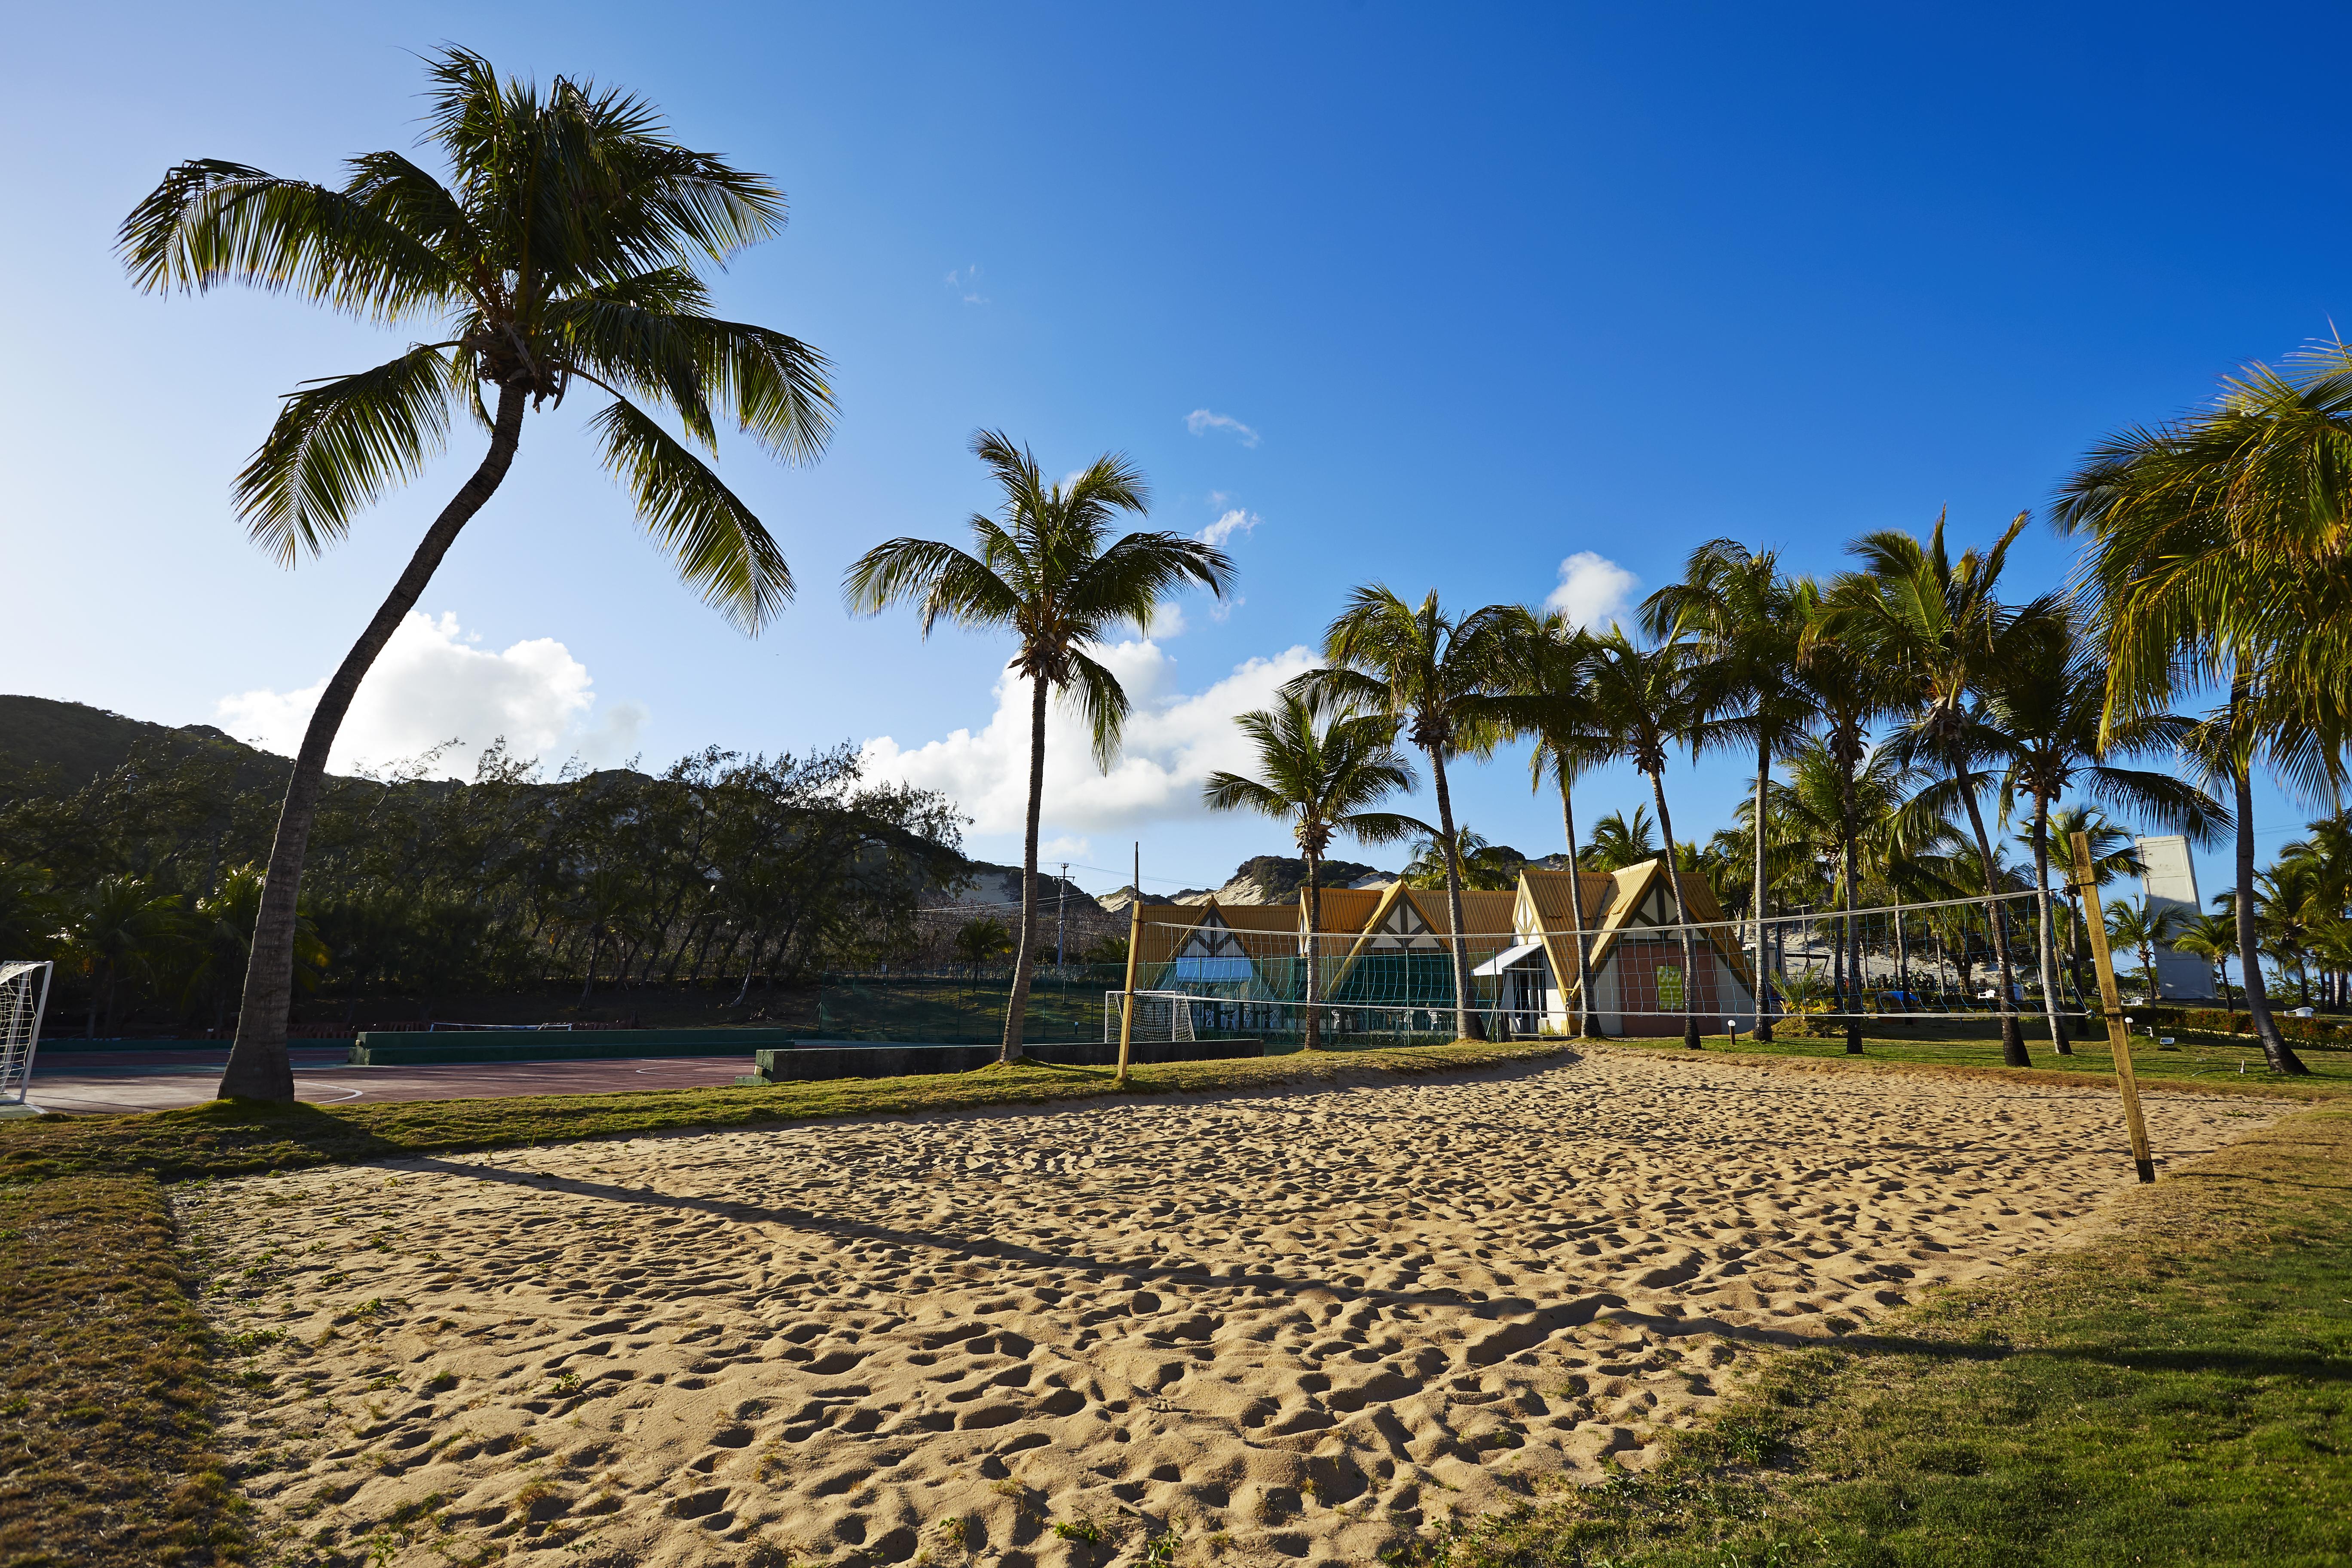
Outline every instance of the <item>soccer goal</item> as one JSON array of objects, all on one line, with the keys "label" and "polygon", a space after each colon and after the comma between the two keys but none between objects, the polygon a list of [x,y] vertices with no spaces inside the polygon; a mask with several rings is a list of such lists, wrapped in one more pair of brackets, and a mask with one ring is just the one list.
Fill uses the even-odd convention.
[{"label": "soccer goal", "polygon": [[25,1104],[53,965],[49,962],[0,961],[0,1103]]},{"label": "soccer goal", "polygon": [[[1152,1041],[1191,1041],[1196,1038],[1193,1029],[1192,998],[1181,993],[1138,991],[1135,994],[1135,1010],[1131,1039]],[[1103,1042],[1114,1045],[1119,1038],[1124,992],[1115,990],[1105,992]]]}]

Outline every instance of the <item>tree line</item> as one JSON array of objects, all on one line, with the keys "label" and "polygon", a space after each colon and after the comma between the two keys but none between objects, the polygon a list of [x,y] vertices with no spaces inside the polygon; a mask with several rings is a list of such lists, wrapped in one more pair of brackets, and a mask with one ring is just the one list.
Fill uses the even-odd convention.
[{"label": "tree line", "polygon": [[[552,777],[496,743],[480,752],[471,782],[425,779],[412,767],[381,778],[331,778],[321,793],[299,916],[295,983],[301,994],[347,1003],[401,998],[424,1020],[457,995],[563,988],[586,1004],[603,991],[682,984],[742,1004],[754,984],[791,983],[821,969],[883,962],[924,945],[919,907],[961,874],[961,816],[937,794],[863,780],[853,748],[770,758],[707,749],[654,775],[627,768]],[[28,775],[0,782],[0,953],[57,960],[62,982],[52,1008],[90,1036],[112,1036],[128,1022],[212,1031],[235,1024],[282,784],[239,782],[236,758],[152,744],[77,790]]]}]

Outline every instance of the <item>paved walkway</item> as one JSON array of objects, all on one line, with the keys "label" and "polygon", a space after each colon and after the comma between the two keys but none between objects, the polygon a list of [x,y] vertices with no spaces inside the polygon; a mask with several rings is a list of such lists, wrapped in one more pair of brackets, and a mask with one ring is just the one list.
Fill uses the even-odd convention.
[{"label": "paved walkway", "polygon": [[[348,1066],[344,1046],[291,1047],[298,1100],[316,1104],[599,1093],[640,1089],[719,1087],[753,1069],[751,1056],[364,1067]],[[36,1058],[29,1100],[47,1112],[138,1112],[185,1107],[213,1099],[227,1054],[226,1042],[216,1049],[81,1052],[44,1047]]]}]

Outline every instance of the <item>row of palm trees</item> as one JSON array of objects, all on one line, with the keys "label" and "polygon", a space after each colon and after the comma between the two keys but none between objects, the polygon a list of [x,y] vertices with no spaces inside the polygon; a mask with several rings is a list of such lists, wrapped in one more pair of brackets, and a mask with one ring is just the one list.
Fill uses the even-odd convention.
[{"label": "row of palm trees", "polygon": [[[1558,786],[1572,849],[1572,784],[1605,758],[1628,760],[1650,781],[1660,829],[1675,844],[1663,773],[1672,751],[1736,748],[1753,762],[1759,820],[1778,760],[1818,742],[1835,777],[1844,898],[1856,897],[1855,795],[1881,744],[1936,776],[1922,809],[1959,808],[1990,893],[1997,868],[1983,806],[1996,790],[2032,801],[2042,970],[2050,968],[2045,814],[2068,791],[2111,795],[2151,820],[2204,833],[2236,820],[2239,887],[2252,886],[2251,771],[2264,764],[2310,791],[2340,773],[2344,692],[2352,687],[2352,351],[2334,343],[2281,374],[2257,366],[2208,411],[2106,442],[2062,492],[2054,521],[2090,542],[2078,591],[2012,606],[1997,595],[2014,523],[1995,545],[1950,556],[1942,539],[1881,532],[1856,542],[1857,569],[1827,582],[1783,577],[1770,555],[1721,541],[1700,551],[1684,582],[1643,605],[1641,640],[1496,605],[1457,616],[1373,584],[1358,589],[1325,639],[1326,664],[1292,691],[1310,726],[1364,717],[1386,721],[1429,765],[1457,928],[1462,873],[1446,764],[1526,737],[1539,777]],[[353,158],[335,186],[205,157],[177,164],[123,222],[118,247],[138,288],[195,292],[241,281],[388,325],[427,317],[434,335],[377,368],[306,384],[291,395],[235,488],[255,541],[289,565],[340,542],[361,510],[442,449],[454,409],[488,433],[483,458],[437,517],[317,703],[292,769],[263,878],[224,1096],[291,1099],[285,1035],[296,978],[299,885],[331,745],[361,681],[463,530],[506,480],[528,416],[575,394],[605,400],[591,423],[604,464],[686,583],[748,631],[773,618],[793,592],[783,553],[755,513],[702,460],[724,420],[780,460],[812,461],[827,443],[835,408],[824,355],[784,332],[717,317],[700,270],[779,232],[785,205],[772,183],[673,140],[653,108],[631,95],[559,77],[545,92],[454,47],[429,58],[425,128],[446,178],[392,151]],[[1032,683],[1032,751],[1019,953],[1003,1046],[1017,1056],[1036,942],[1035,869],[1046,701],[1058,690],[1088,718],[1098,761],[1116,751],[1128,699],[1088,649],[1186,584],[1225,592],[1233,563],[1208,543],[1158,531],[1112,537],[1112,523],[1147,505],[1141,477],[1114,457],[1056,486],[1007,437],[985,433],[974,445],[1004,492],[998,516],[972,519],[973,550],[898,538],[865,555],[845,583],[854,611],[913,602],[923,619],[1013,630],[1016,671]],[[2228,813],[2183,784],[2131,784],[2112,760],[2178,742],[2236,795]],[[2250,900],[2237,916],[2250,1006],[2274,1065],[2297,1069],[2263,1003]],[[2025,1060],[2006,932],[1995,921],[2006,1055]],[[2211,686],[2227,697],[2193,721],[2168,713],[2176,700]],[[2004,673],[2029,656],[2048,679],[2047,707]],[[1758,834],[1752,904],[1760,950],[1769,846]],[[1457,951],[1457,1029],[1475,1032]]]}]

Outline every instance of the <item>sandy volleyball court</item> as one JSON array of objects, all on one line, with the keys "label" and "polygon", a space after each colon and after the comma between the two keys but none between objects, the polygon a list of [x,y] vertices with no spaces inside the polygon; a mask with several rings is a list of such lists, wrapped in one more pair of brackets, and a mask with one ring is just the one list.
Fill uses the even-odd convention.
[{"label": "sandy volleyball court", "polygon": [[[1371,1562],[1405,1530],[1503,1504],[1547,1474],[1596,1478],[1607,1455],[1638,1466],[1657,1432],[1703,1410],[1758,1344],[1863,1326],[1923,1289],[2078,1236],[2129,1176],[2113,1092],[1601,1052],[1531,1071],[1211,1100],[1154,1100],[587,1143],[221,1183],[183,1194],[184,1218],[218,1271],[212,1309],[269,1381],[238,1395],[226,1438],[271,1549],[262,1560],[640,1564],[835,1563]],[[2159,1094],[2147,1100],[2152,1137],[2169,1163],[2208,1151],[2280,1113],[2272,1104]]]}]

